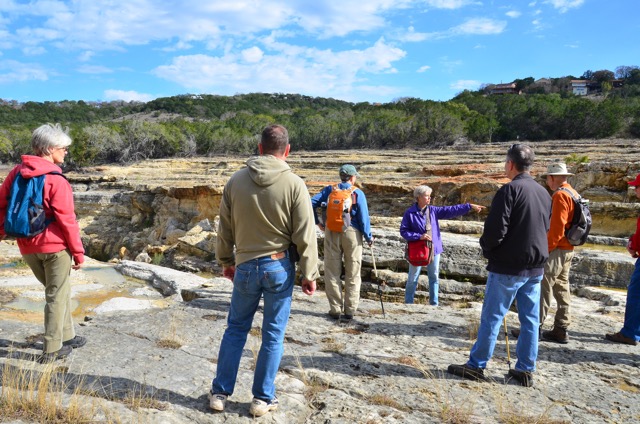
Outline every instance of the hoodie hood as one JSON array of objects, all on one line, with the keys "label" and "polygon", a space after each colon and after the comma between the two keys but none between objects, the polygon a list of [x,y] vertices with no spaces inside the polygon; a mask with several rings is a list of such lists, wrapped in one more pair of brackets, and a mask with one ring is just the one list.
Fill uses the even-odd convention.
[{"label": "hoodie hood", "polygon": [[30,155],[22,155],[22,166],[20,170],[20,174],[25,178],[31,178],[46,174],[52,172],[57,172],[62,173],[61,168],[57,165],[42,158],[38,156]]},{"label": "hoodie hood", "polygon": [[289,165],[283,160],[277,158],[271,155],[264,155],[251,158],[246,162],[251,179],[259,186],[269,186],[273,184],[282,176],[291,172]]}]

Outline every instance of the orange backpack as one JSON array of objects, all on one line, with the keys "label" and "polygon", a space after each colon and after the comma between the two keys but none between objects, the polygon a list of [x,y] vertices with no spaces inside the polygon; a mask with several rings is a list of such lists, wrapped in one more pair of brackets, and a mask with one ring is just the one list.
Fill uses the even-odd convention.
[{"label": "orange backpack", "polygon": [[355,201],[355,193],[356,187],[352,186],[346,189],[340,189],[338,185],[334,185],[327,201],[326,216],[325,225],[328,230],[335,232],[344,232],[350,226],[351,220],[350,212]]}]

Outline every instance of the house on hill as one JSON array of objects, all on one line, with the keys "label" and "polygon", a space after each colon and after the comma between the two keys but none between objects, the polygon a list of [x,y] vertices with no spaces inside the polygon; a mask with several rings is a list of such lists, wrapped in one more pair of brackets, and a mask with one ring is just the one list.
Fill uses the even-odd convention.
[{"label": "house on hill", "polygon": [[588,93],[588,81],[586,80],[573,80],[571,81],[572,91],[574,95],[587,95]]},{"label": "house on hill", "polygon": [[489,86],[489,94],[521,94],[520,90],[516,89],[516,83],[507,83],[505,84],[497,84]]}]

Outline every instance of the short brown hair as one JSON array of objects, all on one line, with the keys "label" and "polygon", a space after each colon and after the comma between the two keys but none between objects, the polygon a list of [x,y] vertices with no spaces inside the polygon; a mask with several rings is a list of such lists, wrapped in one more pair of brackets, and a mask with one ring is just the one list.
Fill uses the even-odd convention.
[{"label": "short brown hair", "polygon": [[281,125],[275,124],[265,127],[262,133],[261,142],[263,154],[276,154],[280,155],[284,153],[289,142],[288,132],[286,128]]}]

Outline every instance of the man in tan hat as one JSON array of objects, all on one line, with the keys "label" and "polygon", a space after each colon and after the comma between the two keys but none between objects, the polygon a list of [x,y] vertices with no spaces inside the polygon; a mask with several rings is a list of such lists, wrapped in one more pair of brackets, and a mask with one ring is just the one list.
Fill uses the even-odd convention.
[{"label": "man in tan hat", "polygon": [[568,343],[569,338],[567,329],[570,323],[570,296],[569,273],[574,252],[574,246],[570,244],[565,235],[565,231],[571,224],[574,213],[574,204],[572,196],[579,197],[579,195],[567,181],[568,176],[575,175],[567,171],[566,163],[555,162],[548,165],[546,175],[546,183],[553,193],[550,226],[547,236],[549,254],[549,258],[545,265],[544,275],[541,284],[540,323],[541,330],[550,306],[552,293],[557,305],[553,330],[541,332],[542,340],[564,344]]}]

